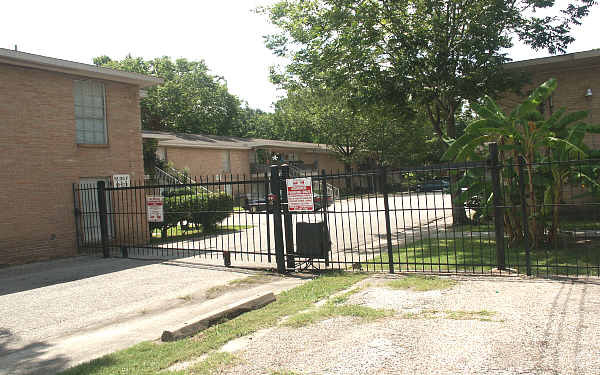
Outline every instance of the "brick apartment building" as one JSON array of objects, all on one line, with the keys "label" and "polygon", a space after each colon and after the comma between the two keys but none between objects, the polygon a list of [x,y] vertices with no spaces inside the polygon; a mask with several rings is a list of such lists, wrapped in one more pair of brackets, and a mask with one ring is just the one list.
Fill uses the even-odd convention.
[{"label": "brick apartment building", "polygon": [[[516,105],[520,103],[531,90],[551,78],[557,78],[558,87],[549,101],[545,104],[543,110],[547,115],[554,110],[562,107],[566,108],[568,112],[584,110],[590,112],[585,122],[592,123],[600,123],[600,49],[548,57],[512,62],[505,65],[508,70],[527,73],[531,80],[529,84],[522,90],[523,96],[511,94],[501,99],[499,103],[508,111],[512,110]],[[585,140],[589,146],[596,149],[600,148],[600,134],[588,134]]]},{"label": "brick apartment building", "polygon": [[[156,78],[0,48],[0,200],[2,207],[0,218],[0,265],[22,263],[77,254],[75,200],[94,200],[94,197],[74,196],[73,184],[94,184],[99,180],[108,180],[116,174],[129,175],[132,180],[143,178],[143,164],[139,99],[140,89],[158,84],[162,81]],[[98,219],[86,217],[83,231],[97,231]]]},{"label": "brick apartment building", "polygon": [[309,173],[320,173],[321,169],[337,171],[343,169],[344,165],[326,145],[312,143],[236,137],[195,134],[187,134],[150,131],[143,131],[143,139],[148,140],[153,139],[157,141],[157,153],[159,158],[172,163],[175,168],[189,171],[190,176],[202,177],[227,176],[262,176],[268,169],[273,155],[277,155],[278,159],[289,163],[294,168]]}]

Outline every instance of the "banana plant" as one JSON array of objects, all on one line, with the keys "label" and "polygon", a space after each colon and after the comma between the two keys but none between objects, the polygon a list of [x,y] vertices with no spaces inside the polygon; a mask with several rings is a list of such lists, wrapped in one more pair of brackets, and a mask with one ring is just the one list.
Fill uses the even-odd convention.
[{"label": "banana plant", "polygon": [[[501,170],[501,182],[505,194],[516,209],[505,209],[505,228],[512,241],[522,240],[521,220],[518,208],[521,199],[518,190],[519,172],[516,166],[520,157],[525,158],[526,170],[525,174],[530,236],[535,246],[539,247],[542,242],[553,241],[559,228],[559,214],[558,205],[562,200],[563,187],[568,184],[583,181],[597,189],[597,181],[583,168],[578,169],[565,162],[575,157],[579,159],[588,158],[591,152],[582,141],[588,132],[600,132],[600,127],[588,125],[581,121],[588,115],[586,111],[567,113],[565,109],[560,109],[545,118],[539,110],[541,104],[548,100],[557,87],[557,80],[550,79],[535,89],[527,99],[518,105],[507,115],[491,98],[486,96],[479,102],[470,103],[471,107],[478,117],[465,130],[463,135],[451,143],[442,160],[459,161],[479,160],[486,157],[485,142],[498,142],[500,164],[504,166]],[[545,228],[549,217],[551,222],[550,229]],[[553,163],[539,163],[549,161]]]}]

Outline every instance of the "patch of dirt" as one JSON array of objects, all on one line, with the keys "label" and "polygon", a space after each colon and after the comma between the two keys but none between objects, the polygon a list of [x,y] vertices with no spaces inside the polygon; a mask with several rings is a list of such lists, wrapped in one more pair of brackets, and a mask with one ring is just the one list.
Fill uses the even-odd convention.
[{"label": "patch of dirt", "polygon": [[236,290],[245,289],[255,286],[259,284],[265,284],[281,280],[281,276],[268,274],[260,274],[233,280],[224,285],[215,286],[209,289],[205,293],[205,299],[214,299],[220,296],[225,294]]}]

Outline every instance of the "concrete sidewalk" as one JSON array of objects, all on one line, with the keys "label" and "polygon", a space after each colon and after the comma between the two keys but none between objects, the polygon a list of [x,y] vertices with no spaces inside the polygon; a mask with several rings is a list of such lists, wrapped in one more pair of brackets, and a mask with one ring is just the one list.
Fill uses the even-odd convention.
[{"label": "concrete sidewalk", "polygon": [[231,269],[199,263],[201,259],[182,259],[164,262],[109,258],[80,257],[8,268],[0,271],[0,375],[37,373],[50,374],[140,342],[159,338],[163,330],[185,323],[196,317],[236,301],[261,292],[281,292],[305,281],[300,278],[281,278],[244,289],[235,289],[213,299],[206,299],[206,292],[213,287],[225,285],[230,281],[262,272],[258,270]]}]

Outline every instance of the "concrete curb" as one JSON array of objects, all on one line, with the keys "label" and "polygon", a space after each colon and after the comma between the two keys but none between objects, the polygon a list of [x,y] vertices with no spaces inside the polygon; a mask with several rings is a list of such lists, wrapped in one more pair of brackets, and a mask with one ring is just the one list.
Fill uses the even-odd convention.
[{"label": "concrete curb", "polygon": [[201,316],[191,324],[185,324],[172,330],[164,330],[161,336],[161,341],[165,342],[176,341],[191,336],[212,326],[224,319],[232,319],[246,312],[261,308],[275,301],[276,299],[272,291],[268,293],[261,294],[246,298],[234,303],[224,306],[216,311]]}]

